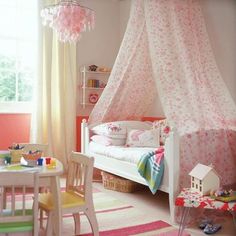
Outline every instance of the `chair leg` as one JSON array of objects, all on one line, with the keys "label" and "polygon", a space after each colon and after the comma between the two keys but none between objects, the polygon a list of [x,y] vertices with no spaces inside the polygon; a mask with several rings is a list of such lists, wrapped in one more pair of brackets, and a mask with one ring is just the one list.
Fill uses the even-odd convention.
[{"label": "chair leg", "polygon": [[3,193],[2,191],[3,197],[3,209],[6,209],[7,195],[6,191],[7,193],[7,189],[5,188],[3,188]]},{"label": "chair leg", "polygon": [[90,208],[88,209],[84,212],[86,215],[88,219],[93,232],[94,236],[99,236],[98,222],[97,221],[96,215],[94,209],[90,209]]},{"label": "chair leg", "polygon": [[51,236],[53,232],[53,227],[52,229],[53,223],[52,225],[53,212],[51,211],[49,212],[48,213],[47,221],[46,228],[46,236]]},{"label": "chair leg", "polygon": [[39,209],[40,217],[39,222],[40,220],[40,227],[42,230],[43,226],[43,219],[44,211],[41,209]]},{"label": "chair leg", "polygon": [[77,213],[73,214],[73,215],[75,226],[75,235],[79,235],[80,233],[80,214],[78,213]]}]

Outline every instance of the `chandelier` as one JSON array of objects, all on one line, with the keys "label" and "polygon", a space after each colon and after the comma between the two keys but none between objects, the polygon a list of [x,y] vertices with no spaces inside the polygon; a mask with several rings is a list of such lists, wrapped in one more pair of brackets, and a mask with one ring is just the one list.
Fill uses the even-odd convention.
[{"label": "chandelier", "polygon": [[77,1],[71,0],[62,0],[57,4],[48,6],[41,10],[41,16],[43,19],[43,25],[48,25],[56,31],[58,36],[59,40],[63,42],[77,42],[81,37],[81,33],[94,28],[95,22],[95,18],[93,10],[87,7],[81,6]]}]

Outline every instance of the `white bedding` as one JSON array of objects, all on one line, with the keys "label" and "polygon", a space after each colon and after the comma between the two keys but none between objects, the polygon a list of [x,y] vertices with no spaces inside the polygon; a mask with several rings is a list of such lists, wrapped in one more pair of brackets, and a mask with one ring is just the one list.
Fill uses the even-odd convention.
[{"label": "white bedding", "polygon": [[89,144],[89,148],[90,152],[102,155],[124,161],[132,163],[137,164],[140,158],[143,154],[145,154],[150,151],[153,151],[157,148],[143,147],[135,147],[115,146],[105,146],[94,142],[90,142]]}]

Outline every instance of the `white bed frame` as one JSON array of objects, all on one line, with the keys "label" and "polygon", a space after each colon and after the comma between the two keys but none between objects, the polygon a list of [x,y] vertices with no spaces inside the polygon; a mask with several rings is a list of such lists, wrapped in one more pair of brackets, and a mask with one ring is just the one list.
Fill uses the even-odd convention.
[{"label": "white bed frame", "polygon": [[[172,223],[175,223],[174,217],[175,211],[175,199],[177,195],[178,187],[179,165],[179,138],[177,132],[172,128],[170,133],[168,137],[165,142],[164,170],[164,174],[160,190],[169,194],[169,202],[170,214]],[[88,147],[90,139],[92,126],[88,126],[88,125],[85,119],[83,119],[81,125],[81,152],[88,155],[93,156],[95,160],[94,167],[99,169],[125,178],[136,182],[145,185],[147,185],[143,177],[138,173],[137,166],[134,164],[122,161],[101,155],[90,152]]]}]

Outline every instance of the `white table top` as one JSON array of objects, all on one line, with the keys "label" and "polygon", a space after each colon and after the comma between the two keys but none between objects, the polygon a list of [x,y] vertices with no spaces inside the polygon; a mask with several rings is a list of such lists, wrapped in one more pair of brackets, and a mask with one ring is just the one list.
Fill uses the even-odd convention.
[{"label": "white table top", "polygon": [[53,169],[50,165],[48,166],[44,164],[43,166],[37,166],[33,167],[21,165],[22,164],[18,163],[7,165],[0,165],[0,171],[38,171],[39,173],[39,177],[56,176],[63,174],[63,167],[62,163],[58,160],[56,160],[56,165]]}]

